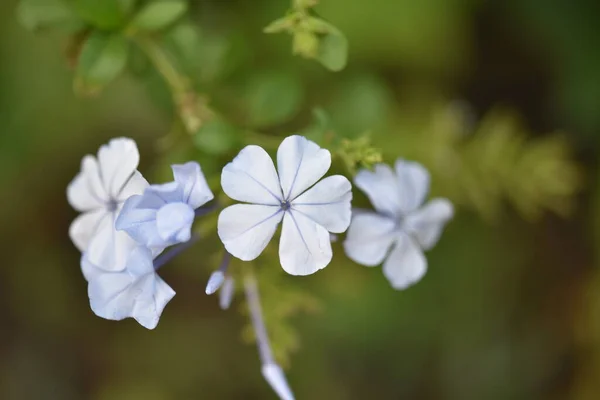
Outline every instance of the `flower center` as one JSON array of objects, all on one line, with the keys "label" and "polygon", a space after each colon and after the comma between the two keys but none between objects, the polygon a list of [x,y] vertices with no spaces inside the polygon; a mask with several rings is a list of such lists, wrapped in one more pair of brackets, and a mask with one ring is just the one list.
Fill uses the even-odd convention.
[{"label": "flower center", "polygon": [[110,199],[107,204],[106,206],[109,212],[113,212],[117,210],[118,206],[118,204],[116,200],[112,199]]},{"label": "flower center", "polygon": [[288,211],[291,207],[291,203],[287,200],[283,200],[282,202],[281,200],[281,209],[284,211]]}]

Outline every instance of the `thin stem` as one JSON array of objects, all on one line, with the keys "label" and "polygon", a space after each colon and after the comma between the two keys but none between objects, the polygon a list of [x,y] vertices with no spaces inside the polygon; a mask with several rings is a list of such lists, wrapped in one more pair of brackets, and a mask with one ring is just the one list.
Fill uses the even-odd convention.
[{"label": "thin stem", "polygon": [[195,217],[197,218],[205,215],[217,209],[220,205],[218,201],[213,201],[210,205],[206,205],[198,208],[195,210]]},{"label": "thin stem", "polygon": [[252,271],[249,271],[244,278],[244,286],[250,314],[251,321],[255,331],[260,360],[263,365],[275,363],[264,321],[260,303],[258,287],[256,279]]},{"label": "thin stem", "polygon": [[164,253],[157,257],[154,261],[154,266],[155,270],[157,270],[182,252],[190,247],[199,239],[199,235],[193,235],[188,241],[180,244],[174,247],[165,253]]}]

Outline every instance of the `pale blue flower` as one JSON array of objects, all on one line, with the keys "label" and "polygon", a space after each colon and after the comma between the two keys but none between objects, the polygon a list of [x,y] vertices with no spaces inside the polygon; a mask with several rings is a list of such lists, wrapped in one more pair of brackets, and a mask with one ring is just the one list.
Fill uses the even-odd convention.
[{"label": "pale blue flower", "polygon": [[189,162],[185,164],[172,166],[175,181],[159,185],[152,185],[146,189],[142,195],[133,196],[127,200],[115,224],[117,229],[124,231],[128,234],[138,243],[158,252],[169,246],[188,241],[191,236],[191,228],[198,208],[214,198],[213,194],[208,186],[199,164],[195,162]]},{"label": "pale blue flower", "polygon": [[271,158],[263,148],[253,145],[245,147],[222,171],[221,182],[224,192],[233,199],[247,203],[231,205],[220,213],[218,223],[218,234],[228,252],[241,260],[248,261],[255,259],[261,254],[273,236],[280,222],[283,221],[279,252],[281,267],[291,275],[309,275],[327,266],[332,258],[330,232],[343,233],[349,226],[351,214],[351,185],[347,178],[339,175],[331,176],[319,181],[331,167],[331,155],[327,150],[301,136],[290,136],[283,140],[277,151],[277,171]]},{"label": "pale blue flower", "polygon": [[375,266],[383,263],[383,273],[395,289],[404,289],[417,282],[423,277],[427,269],[427,261],[422,250],[429,250],[436,244],[446,223],[453,215],[453,205],[446,199],[434,199],[422,206],[429,190],[429,172],[418,163],[399,160],[395,163],[395,171],[387,165],[381,164],[376,165],[373,172],[366,170],[361,170],[354,179],[355,185],[367,195],[377,212],[360,211],[354,212],[344,245],[345,251],[349,258],[360,264],[368,266]]}]

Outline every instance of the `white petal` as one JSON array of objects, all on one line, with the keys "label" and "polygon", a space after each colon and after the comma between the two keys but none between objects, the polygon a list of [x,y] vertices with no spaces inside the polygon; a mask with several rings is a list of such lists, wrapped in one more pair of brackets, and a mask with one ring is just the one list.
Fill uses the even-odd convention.
[{"label": "white petal", "polygon": [[223,272],[219,270],[212,272],[205,289],[205,293],[208,295],[211,295],[215,293],[223,285],[225,278],[225,276]]},{"label": "white petal", "polygon": [[130,317],[134,318],[143,326],[149,329],[155,328],[163,310],[175,293],[155,272],[153,265],[151,252],[143,247],[137,247],[130,254],[127,261],[127,268],[121,272],[104,272],[91,279],[88,288],[88,293],[92,310],[100,317],[112,320],[120,320]]},{"label": "white petal", "polygon": [[221,177],[221,184],[224,191],[230,198],[240,201],[251,203],[274,205],[280,205],[282,196],[278,177],[271,159],[264,149],[260,147],[251,145],[242,149],[232,162],[228,163],[223,169]]},{"label": "white petal", "polygon": [[114,220],[117,212],[113,212],[101,220],[94,236],[91,240],[87,249],[87,255],[90,262],[99,268],[108,271],[120,271],[124,269],[129,254],[136,245],[135,241],[124,231],[117,231],[114,226]]},{"label": "white petal", "polygon": [[315,143],[302,136],[295,135],[286,138],[279,147],[277,153],[277,166],[284,198],[288,200],[292,200],[318,181],[329,170],[331,163],[331,156],[329,151],[321,148]]},{"label": "white petal", "polygon": [[246,261],[252,260],[259,256],[270,241],[276,230],[277,226],[283,217],[283,213],[279,206],[270,206],[247,204],[237,204],[224,209],[220,214],[218,220],[218,234],[228,252],[240,259]]},{"label": "white petal", "polygon": [[104,209],[99,209],[99,210],[87,212],[80,215],[71,223],[69,230],[69,236],[79,251],[84,252],[87,248],[90,242],[97,230],[102,219],[105,218],[111,218],[111,214]]},{"label": "white petal", "polygon": [[231,304],[235,290],[234,280],[231,276],[227,276],[219,293],[219,304],[221,308],[225,310],[229,308]]},{"label": "white petal", "polygon": [[391,168],[385,164],[376,164],[373,172],[363,169],[358,172],[354,180],[355,185],[365,193],[377,211],[390,216],[400,216],[402,208],[397,178]]},{"label": "white petal", "polygon": [[100,177],[98,164],[93,156],[87,155],[82,160],[81,167],[81,171],[67,187],[67,198],[70,205],[75,209],[82,212],[102,208],[104,208],[109,199],[109,197],[104,188]]},{"label": "white petal", "polygon": [[214,198],[214,196],[208,185],[199,165],[197,162],[190,162],[180,165],[173,165],[172,168],[175,180],[183,189],[183,201],[195,209],[201,206]]},{"label": "white petal", "polygon": [[140,208],[144,208],[157,209],[168,203],[179,202],[183,202],[184,197],[183,194],[183,188],[176,182],[170,182],[168,183],[149,186],[143,193],[143,197],[138,206]]},{"label": "white petal", "polygon": [[358,263],[367,266],[375,266],[381,264],[387,254],[393,242],[397,235],[397,225],[393,219],[374,213],[362,213],[354,214],[344,242],[345,253],[349,258]]},{"label": "white petal", "polygon": [[118,196],[116,200],[121,203],[125,201],[130,197],[134,195],[138,195],[142,194],[149,185],[146,180],[139,171],[135,171],[130,177],[126,183]]},{"label": "white petal", "polygon": [[446,199],[432,199],[422,208],[407,216],[402,227],[415,238],[423,249],[428,250],[432,248],[438,241],[444,226],[453,216],[453,208],[452,203]]},{"label": "white petal", "polygon": [[308,275],[326,267],[332,259],[332,252],[329,233],[325,228],[302,214],[295,211],[287,211],[284,218],[279,250],[280,260],[283,269],[288,273],[292,275]]},{"label": "white petal", "polygon": [[98,161],[100,168],[100,174],[105,189],[112,199],[117,199],[126,184],[135,173],[139,162],[139,153],[135,141],[128,138],[117,138],[111,140],[108,144],[101,146],[98,152]]},{"label": "white petal", "polygon": [[107,272],[98,268],[91,263],[88,259],[85,253],[81,257],[80,262],[80,266],[85,279],[89,282],[91,280],[95,278],[101,274]]},{"label": "white petal", "polygon": [[282,370],[277,364],[273,363],[269,363],[262,366],[262,374],[265,379],[277,394],[281,400],[294,400],[293,394],[286,380],[285,375]]},{"label": "white petal", "polygon": [[383,266],[383,272],[386,277],[394,289],[400,290],[405,289],[419,281],[425,275],[427,268],[427,262],[421,250],[418,246],[410,237],[405,234],[400,234],[393,249]]},{"label": "white petal", "polygon": [[[133,195],[124,204],[115,223],[115,228],[120,231],[124,231],[133,239],[138,243],[150,247],[166,247],[167,245],[159,235],[156,220],[157,210],[152,208],[140,208],[139,205],[144,200],[144,196],[140,195]],[[164,203],[160,198],[152,197],[156,202],[162,206]]]},{"label": "white petal", "polygon": [[191,237],[191,229],[195,216],[194,211],[188,204],[176,202],[177,203],[170,203],[160,208],[156,215],[156,226],[160,237],[171,244],[187,242]]},{"label": "white petal", "polygon": [[301,212],[326,229],[331,232],[338,233],[342,233],[348,228],[351,218],[351,200],[352,198],[351,185],[348,179],[339,175],[328,177],[319,182],[293,201],[292,206],[293,210]]},{"label": "white petal", "polygon": [[418,208],[424,201],[429,190],[430,177],[428,172],[421,164],[414,162],[408,162],[398,158],[395,164],[396,173],[400,192],[401,210],[404,214],[410,213]]}]

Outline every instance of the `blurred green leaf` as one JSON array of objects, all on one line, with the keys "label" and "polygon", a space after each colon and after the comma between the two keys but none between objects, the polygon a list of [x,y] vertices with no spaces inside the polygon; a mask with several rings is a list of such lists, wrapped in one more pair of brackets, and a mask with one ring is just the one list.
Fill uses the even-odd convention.
[{"label": "blurred green leaf", "polygon": [[300,132],[301,135],[317,143],[322,144],[326,133],[331,130],[331,121],[329,115],[323,109],[319,108],[312,109],[313,122],[306,128]]},{"label": "blurred green leaf", "polygon": [[115,30],[122,26],[126,19],[128,13],[134,4],[133,0],[74,0],[74,7],[78,14],[88,23],[98,28],[106,30]]},{"label": "blurred green leaf", "polygon": [[258,74],[251,78],[247,88],[247,111],[250,122],[253,126],[260,127],[265,127],[279,124],[287,121],[295,115],[300,109],[304,95],[304,90],[298,76],[282,71],[275,71]]},{"label": "blurred green leaf", "polygon": [[293,19],[289,16],[285,16],[272,22],[266,27],[263,30],[263,32],[268,34],[284,32],[285,31],[290,31],[293,27],[294,23]]},{"label": "blurred green leaf", "polygon": [[322,37],[319,43],[319,49],[316,58],[322,65],[332,71],[339,71],[343,69],[347,63],[348,51],[348,42],[344,34],[336,28],[332,27],[333,29],[331,32]]},{"label": "blurred green leaf", "polygon": [[203,66],[204,55],[203,57],[202,37],[200,29],[188,21],[179,23],[165,33],[165,43],[178,61],[183,70],[191,77],[196,77]]},{"label": "blurred green leaf", "polygon": [[238,142],[238,131],[235,126],[234,126],[225,120],[220,118],[215,118],[203,124],[194,137],[194,142],[197,148],[200,150],[210,154],[220,155],[225,153],[235,147]]},{"label": "blurred green leaf", "polygon": [[186,12],[188,7],[187,2],[183,0],[159,0],[147,4],[134,18],[130,25],[130,29],[145,31],[153,31],[163,29],[172,24]]},{"label": "blurred green leaf", "polygon": [[93,94],[101,89],[117,77],[124,69],[127,63],[129,50],[129,45],[127,41],[123,36],[116,34],[107,34],[99,32],[94,32],[88,38],[83,46],[81,54],[78,62],[76,74],[76,88],[80,93],[87,94]]},{"label": "blurred green leaf", "polygon": [[30,30],[34,30],[58,26],[77,27],[81,26],[82,22],[69,6],[62,0],[21,0],[17,7],[17,15],[20,22],[24,27]]}]

